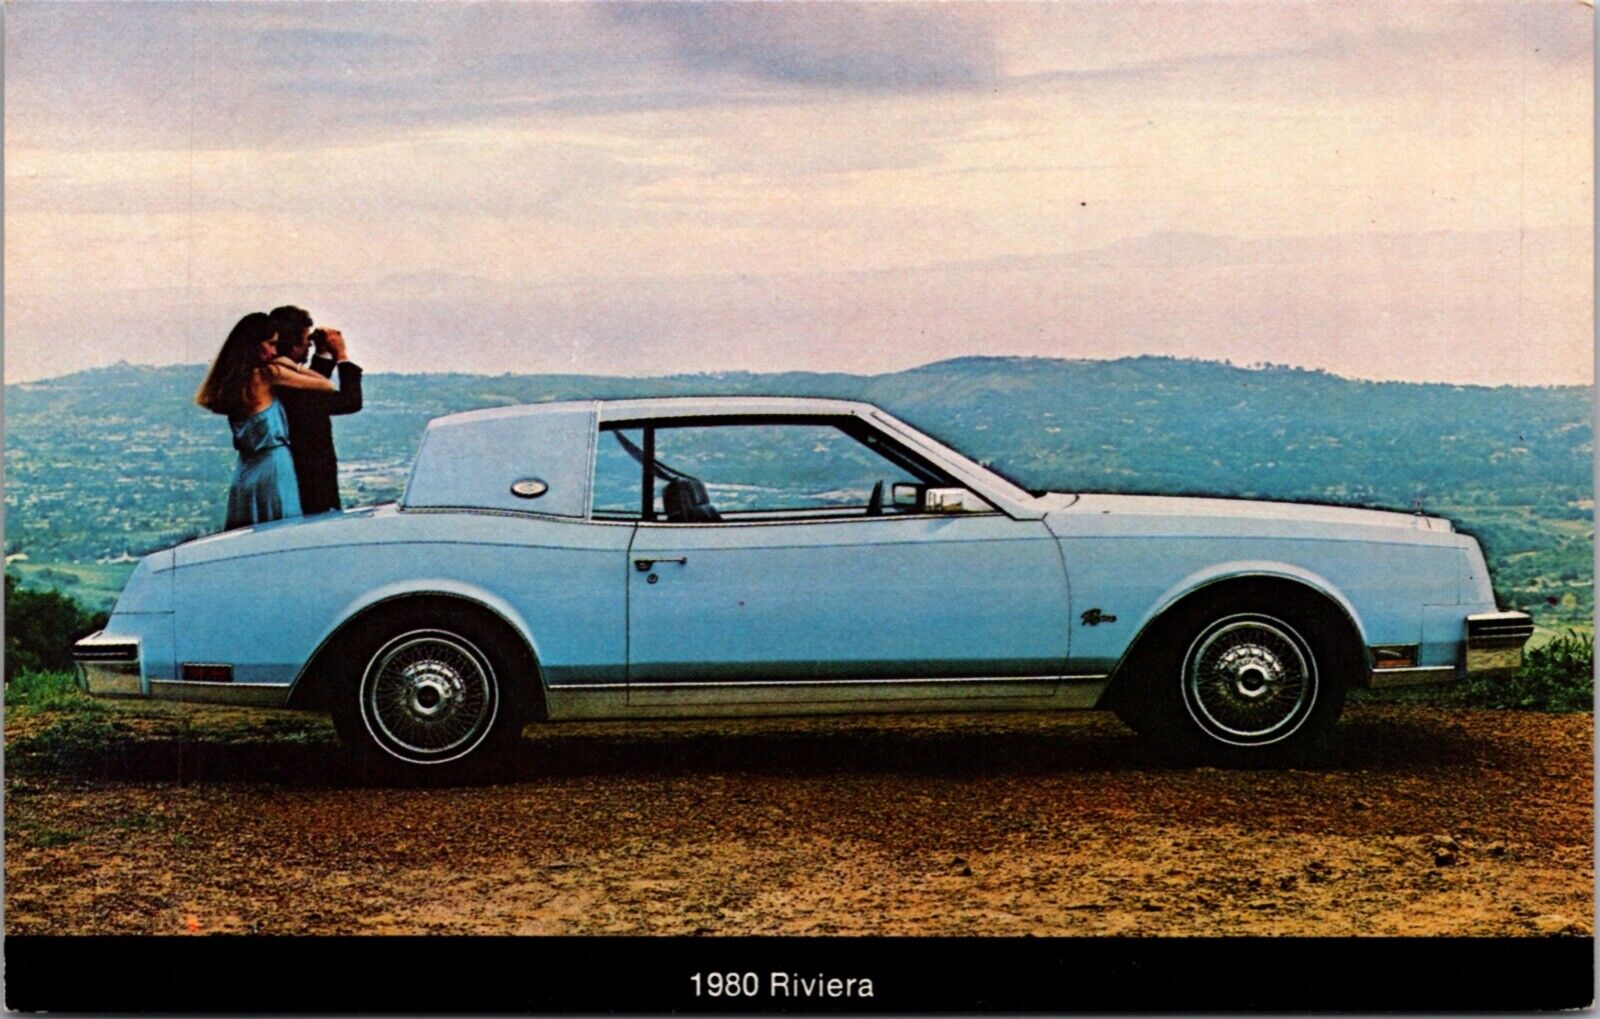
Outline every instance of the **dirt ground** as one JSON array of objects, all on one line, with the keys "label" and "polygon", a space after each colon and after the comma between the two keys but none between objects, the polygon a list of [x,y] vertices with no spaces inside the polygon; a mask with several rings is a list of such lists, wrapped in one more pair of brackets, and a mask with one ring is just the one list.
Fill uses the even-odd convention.
[{"label": "dirt ground", "polygon": [[529,729],[508,780],[465,788],[396,788],[371,785],[341,762],[329,725],[313,716],[146,704],[95,715],[101,742],[40,741],[45,716],[6,719],[5,920],[8,933],[943,934],[1525,935],[1593,932],[1592,717],[1364,704],[1348,708],[1333,757],[1319,769],[1255,772],[1166,766],[1107,713],[973,715],[570,725]]}]

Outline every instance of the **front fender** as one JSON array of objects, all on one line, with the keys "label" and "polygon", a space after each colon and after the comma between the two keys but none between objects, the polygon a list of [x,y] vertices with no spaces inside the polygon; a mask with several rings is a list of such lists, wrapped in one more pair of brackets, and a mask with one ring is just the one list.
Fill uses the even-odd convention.
[{"label": "front fender", "polygon": [[1150,624],[1182,599],[1205,587],[1222,581],[1251,578],[1274,578],[1297,582],[1320,593],[1342,609],[1360,636],[1363,647],[1368,643],[1366,627],[1354,604],[1328,578],[1298,565],[1272,560],[1253,560],[1214,564],[1189,574],[1165,590],[1151,605],[1134,630],[1135,636],[1129,647],[1136,644]]}]

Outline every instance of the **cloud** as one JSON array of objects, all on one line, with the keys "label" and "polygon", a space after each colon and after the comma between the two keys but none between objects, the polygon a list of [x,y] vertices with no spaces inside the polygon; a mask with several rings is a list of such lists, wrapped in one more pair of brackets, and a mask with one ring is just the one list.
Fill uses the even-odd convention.
[{"label": "cloud", "polygon": [[299,68],[320,57],[344,57],[358,54],[391,56],[397,51],[414,49],[420,43],[417,36],[377,30],[270,27],[256,33],[264,47],[287,65]]},{"label": "cloud", "polygon": [[[1458,30],[1459,39],[1480,51],[1511,53],[1528,60],[1558,64],[1592,63],[1594,52],[1594,10],[1592,5],[1575,0],[1569,2],[1530,3],[1526,2],[1480,3],[1465,5],[1455,9],[1464,23],[1464,30]],[[1448,30],[1441,26],[1440,35],[1446,35]]]},{"label": "cloud", "polygon": [[943,4],[721,3],[615,5],[607,8],[620,24],[647,27],[666,33],[681,64],[694,71],[732,70],[756,79],[785,84],[846,91],[897,92],[974,88],[997,80],[1000,68],[990,9],[980,6]]},{"label": "cloud", "polygon": [[1323,82],[1322,93],[1413,85],[1419,76],[1468,77],[1484,66],[1581,67],[1592,59],[1592,14],[1579,4],[1541,3],[1251,5],[1236,3],[744,3],[201,3],[169,2],[12,4],[5,19],[8,144],[92,148],[305,148],[452,126],[519,123],[550,117],[620,116],[903,96],[993,96],[1016,90],[1065,90],[1090,102],[1086,87],[1141,89],[1176,77],[1219,92]]},{"label": "cloud", "polygon": [[656,39],[634,46],[591,4],[197,3],[22,4],[6,11],[7,147],[270,149],[326,147],[409,131],[515,119],[554,108],[553,99],[625,91],[652,92],[670,84],[651,71]]},{"label": "cloud", "polygon": [[161,336],[163,355],[192,362],[206,359],[242,310],[289,301],[346,330],[355,356],[371,371],[581,372],[659,374],[688,370],[805,369],[880,372],[943,357],[974,353],[1106,358],[1149,353],[1316,365],[1355,377],[1527,384],[1589,382],[1592,324],[1586,282],[1558,270],[1586,257],[1588,238],[1582,231],[1537,233],[1521,240],[1509,232],[1439,232],[1242,238],[1196,233],[1155,233],[1096,248],[1028,258],[999,258],[884,271],[788,272],[778,270],[562,281],[559,285],[509,287],[494,279],[447,273],[394,273],[370,285],[309,282],[287,286],[152,288],[110,296],[88,312],[71,300],[53,302],[28,294],[7,301],[7,327],[18,335],[51,337],[8,358],[8,378],[36,377],[118,359],[149,360],[149,336]]},{"label": "cloud", "polygon": [[998,81],[1000,55],[986,8],[919,4],[487,4],[175,3],[21,4],[8,9],[6,21],[7,134],[10,145],[88,148],[302,148],[409,130],[566,117],[803,103],[833,92],[888,94],[975,88]]},{"label": "cloud", "polygon": [[[1517,262],[1504,237],[1592,225],[1592,13],[1576,4],[1227,3],[873,4],[16,4],[7,9],[8,370],[45,370],[151,332],[192,339],[198,361],[242,308],[311,302],[377,338],[376,364],[421,368],[472,356],[521,371],[551,343],[569,366],[665,371],[702,356],[720,367],[855,366],[981,350],[1042,353],[1098,335],[1111,347],[1313,363],[1322,348],[1358,364],[1398,365],[1406,343],[1449,347],[1502,371],[1483,336],[1540,330],[1556,345],[1582,332],[1592,251],[1578,242]],[[1413,258],[1400,242],[1314,248],[1308,238],[1346,238],[1374,230],[1427,239]],[[436,291],[421,281],[440,272],[480,278]],[[1521,287],[1522,325],[1503,311]]]}]

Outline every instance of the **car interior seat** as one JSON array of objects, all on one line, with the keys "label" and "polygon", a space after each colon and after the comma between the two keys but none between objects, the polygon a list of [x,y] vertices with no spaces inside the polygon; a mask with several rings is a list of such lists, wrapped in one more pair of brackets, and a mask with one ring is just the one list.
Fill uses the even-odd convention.
[{"label": "car interior seat", "polygon": [[722,518],[710,503],[707,491],[703,483],[696,478],[682,477],[670,481],[663,490],[663,504],[667,521],[689,523],[721,522]]}]

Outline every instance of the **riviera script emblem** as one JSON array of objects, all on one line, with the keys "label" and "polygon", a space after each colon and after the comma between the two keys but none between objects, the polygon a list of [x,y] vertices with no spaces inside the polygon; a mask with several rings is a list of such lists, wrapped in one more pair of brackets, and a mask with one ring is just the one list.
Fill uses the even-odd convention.
[{"label": "riviera script emblem", "polygon": [[1117,616],[1103,613],[1099,608],[1092,608],[1081,614],[1081,621],[1083,625],[1093,626],[1102,623],[1113,623],[1117,621]]}]

